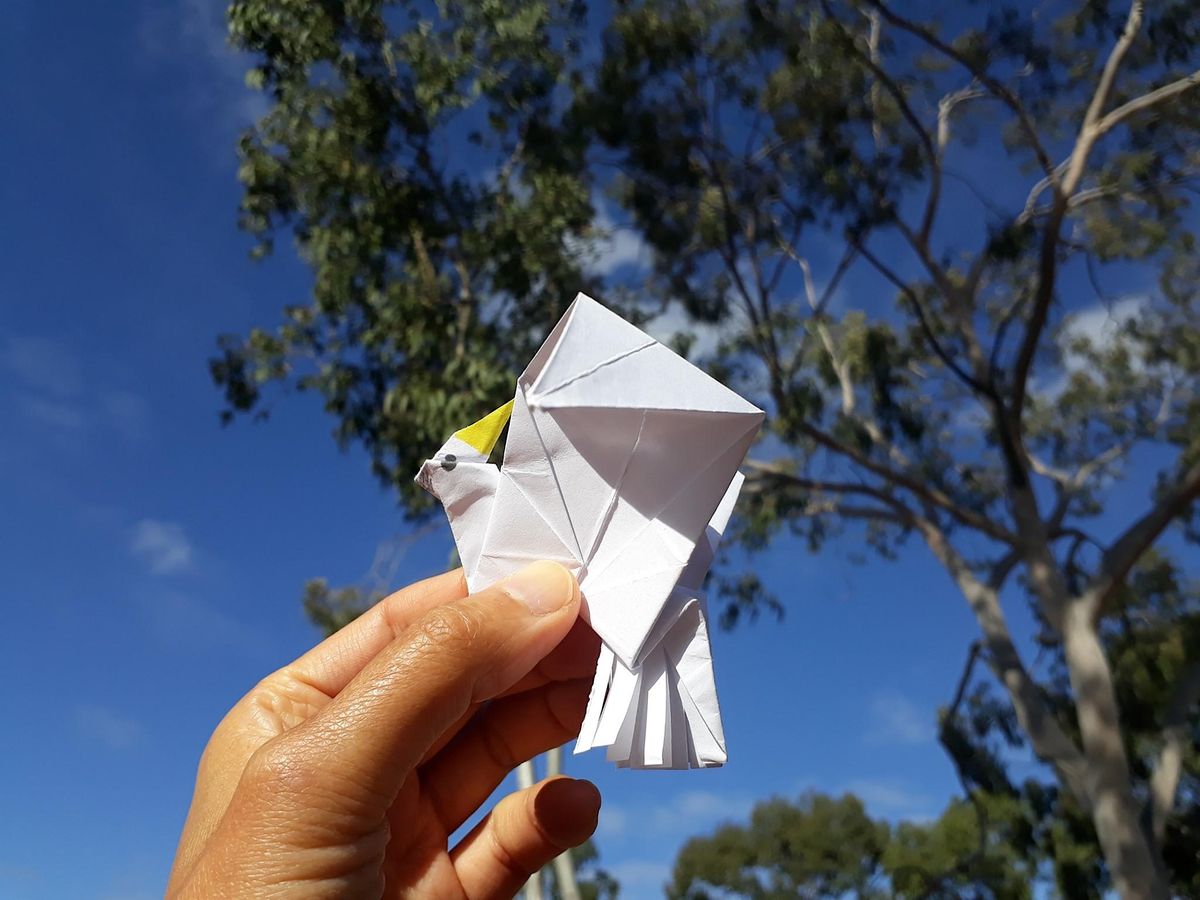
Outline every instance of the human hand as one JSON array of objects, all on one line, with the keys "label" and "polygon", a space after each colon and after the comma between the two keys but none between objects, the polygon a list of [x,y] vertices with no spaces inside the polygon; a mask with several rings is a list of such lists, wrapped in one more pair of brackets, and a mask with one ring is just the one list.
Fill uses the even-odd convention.
[{"label": "human hand", "polygon": [[566,849],[583,843],[596,828],[601,797],[591,783],[556,777],[506,797],[452,850],[447,840],[517,764],[569,739],[580,727],[599,641],[578,615],[580,592],[572,575],[554,563],[538,563],[478,594],[468,597],[461,571],[434,577],[392,595],[293,663],[268,676],[235,705],[217,727],[201,759],[194,796],[167,888],[170,899],[226,897],[485,898],[514,896],[529,875]]}]

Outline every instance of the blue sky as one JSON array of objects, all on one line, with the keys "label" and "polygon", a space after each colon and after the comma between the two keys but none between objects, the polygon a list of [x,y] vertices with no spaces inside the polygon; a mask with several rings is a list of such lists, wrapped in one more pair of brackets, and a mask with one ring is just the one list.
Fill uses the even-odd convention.
[{"label": "blue sky", "polygon": [[[329,435],[330,424],[312,397],[282,397],[267,424],[222,428],[206,365],[216,334],[274,321],[280,306],[306,296],[307,273],[285,254],[263,265],[248,261],[249,240],[236,229],[235,134],[257,108],[241,86],[242,63],[225,52],[217,3],[189,0],[112,4],[11,0],[0,36],[0,95],[6,115],[0,146],[0,467],[0,555],[5,626],[0,644],[5,719],[0,776],[0,896],[22,900],[70,896],[125,900],[161,896],[202,744],[224,711],[263,674],[303,652],[317,637],[298,606],[301,584],[316,575],[338,584],[359,581],[405,528],[390,496],[376,486],[361,452],[339,453]],[[761,561],[765,578],[786,602],[788,617],[716,635],[715,647],[731,760],[723,770],[689,773],[617,773],[597,753],[569,760],[570,773],[595,780],[606,798],[598,840],[602,858],[632,898],[657,896],[681,841],[773,794],[854,790],[878,816],[935,816],[955,788],[952,772],[933,739],[934,711],[950,695],[975,626],[943,572],[915,547],[899,564],[854,565],[842,545],[815,557],[786,542]],[[450,550],[446,531],[409,546],[392,580],[397,585],[435,572]],[[637,262],[638,247],[628,234],[616,238],[610,261]]]}]

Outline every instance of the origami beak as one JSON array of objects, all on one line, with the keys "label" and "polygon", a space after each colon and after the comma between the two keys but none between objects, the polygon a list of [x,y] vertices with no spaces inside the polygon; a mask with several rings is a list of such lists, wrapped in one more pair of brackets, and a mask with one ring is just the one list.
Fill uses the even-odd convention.
[{"label": "origami beak", "polygon": [[511,415],[513,400],[472,424],[456,432],[444,443],[435,456],[424,463],[416,479],[420,485],[444,503],[451,499],[450,495],[460,493],[468,483],[475,482],[480,471],[477,467],[488,465],[488,459]]},{"label": "origami beak", "polygon": [[514,401],[510,401],[474,423],[456,432],[443,448],[438,455],[445,460],[445,449],[452,443],[466,446],[469,455],[474,457],[474,461],[486,462],[491,453],[511,415]]}]

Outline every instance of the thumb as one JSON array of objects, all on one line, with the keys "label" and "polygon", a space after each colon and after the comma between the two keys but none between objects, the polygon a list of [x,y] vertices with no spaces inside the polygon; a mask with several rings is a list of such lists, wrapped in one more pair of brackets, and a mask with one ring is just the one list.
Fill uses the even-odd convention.
[{"label": "thumb", "polygon": [[[433,608],[379,653],[331,703],[306,722],[281,737],[279,749],[262,748],[269,755],[281,752],[287,758],[278,761],[293,776],[301,774],[322,780],[337,779],[340,794],[348,790],[382,812],[391,804],[405,779],[439,737],[461,719],[472,705],[493,698],[512,686],[536,666],[567,635],[579,612],[580,592],[574,577],[565,568],[553,562],[539,562],[477,594]],[[279,772],[278,764],[266,767]]]}]

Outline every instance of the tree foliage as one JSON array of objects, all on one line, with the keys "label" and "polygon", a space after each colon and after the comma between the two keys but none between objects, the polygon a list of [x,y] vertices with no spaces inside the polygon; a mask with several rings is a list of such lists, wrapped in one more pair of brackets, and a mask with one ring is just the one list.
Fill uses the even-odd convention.
[{"label": "tree foliage", "polygon": [[[589,840],[582,845],[570,851],[571,860],[575,868],[577,884],[581,900],[617,900],[620,892],[619,881],[601,866],[599,852],[593,840]],[[545,880],[544,893],[551,900],[563,900],[563,895],[557,884],[557,874],[554,866],[547,866],[541,873]]]},{"label": "tree foliage", "polygon": [[332,635],[350,623],[381,598],[377,595],[365,595],[359,588],[352,586],[331,588],[326,579],[316,578],[308,581],[304,587],[302,605],[307,618],[326,636]]},{"label": "tree foliage", "polygon": [[[242,141],[243,222],[265,248],[288,227],[315,276],[312,297],[287,309],[279,327],[224,339],[212,370],[233,412],[263,412],[271,381],[320,393],[343,443],[360,442],[411,513],[422,509],[408,482],[421,456],[455,427],[508,398],[514,374],[576,289],[608,290],[630,316],[681,307],[689,317],[679,347],[716,328],[720,341],[703,361],[769,411],[769,432],[752,460],[736,536],[751,551],[792,532],[817,549],[846,531],[888,558],[920,544],[942,564],[978,621],[982,690],[973,670],[943,718],[943,738],[974,800],[1020,799],[1035,844],[1055,856],[1064,891],[1159,897],[1195,889],[1198,666],[1193,571],[1184,565],[1200,489],[1200,291],[1192,204],[1200,158],[1200,7],[1188,0],[1078,0],[1045,8],[993,2],[923,12],[882,0],[641,0],[588,10],[580,3],[235,0],[229,13],[234,42],[257,58],[250,79],[270,96],[271,110]],[[635,296],[594,266],[600,192],[613,198],[654,257]],[[997,746],[1022,743],[1046,765],[1046,777],[1012,787]],[[754,609],[763,592],[753,575],[727,571],[731,613]],[[1012,604],[1028,604],[1041,628],[1036,647],[1022,645],[1007,626]]]},{"label": "tree foliage", "polygon": [[570,2],[440,4],[239,0],[228,9],[233,42],[258,57],[248,79],[271,99],[271,109],[241,142],[242,225],[259,238],[257,253],[268,253],[276,233],[290,225],[297,249],[315,275],[311,301],[288,306],[278,328],[224,339],[211,371],[225,393],[229,412],[262,411],[263,385],[280,380],[319,394],[336,421],[337,441],[366,446],[377,475],[417,509],[424,502],[411,481],[422,454],[443,440],[448,423],[470,421],[498,397],[511,392],[512,371],[530,355],[546,321],[555,319],[585,280],[571,242],[591,232],[593,215],[583,149],[561,101],[572,82],[567,62],[579,39],[583,8]]},{"label": "tree foliage", "polygon": [[[1114,688],[1123,714],[1123,737],[1135,778],[1148,785],[1177,765],[1178,799],[1170,816],[1160,809],[1161,820],[1144,822],[1158,840],[1176,892],[1186,897],[1200,893],[1200,810],[1195,802],[1200,793],[1200,762],[1187,698],[1200,674],[1192,662],[1200,649],[1200,585],[1181,583],[1175,565],[1153,551],[1143,558],[1103,613],[1098,629],[1113,671]],[[1011,709],[987,679],[973,679],[973,650],[957,699],[941,714],[940,741],[956,764],[967,795],[983,803],[1005,802],[1020,818],[1024,852],[1047,863],[1064,898],[1099,898],[1110,882],[1087,810],[1067,791],[1036,778],[1013,784],[1001,761],[1004,752],[1023,745],[1024,739]],[[1044,683],[1047,707],[1065,733],[1079,741],[1079,730],[1067,666],[1060,645],[1048,634],[1038,640],[1047,659]],[[1150,803],[1143,814],[1153,816]]]},{"label": "tree foliage", "polygon": [[740,897],[763,900],[803,897],[907,898],[920,897],[966,897],[1022,900],[1031,896],[1036,873],[1008,825],[1014,818],[1008,814],[980,820],[969,803],[953,801],[936,821],[926,824],[905,822],[894,825],[870,818],[858,797],[848,794],[838,798],[811,793],[795,802],[779,798],[757,804],[746,825],[724,824],[710,836],[693,838],[679,851],[667,894],[678,900],[704,900],[711,897]]}]

